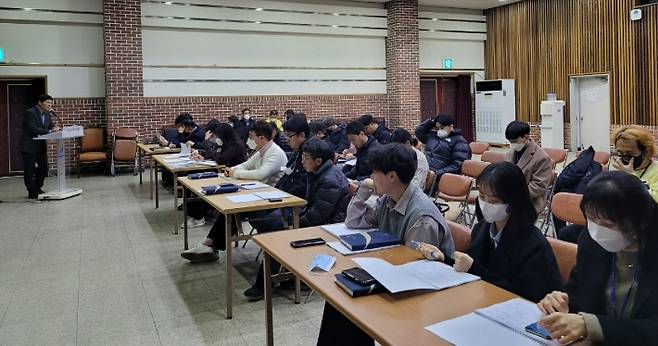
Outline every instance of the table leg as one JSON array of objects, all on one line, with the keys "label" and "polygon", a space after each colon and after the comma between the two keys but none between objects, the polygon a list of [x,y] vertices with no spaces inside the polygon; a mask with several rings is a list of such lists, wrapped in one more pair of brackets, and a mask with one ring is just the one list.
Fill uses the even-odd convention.
[{"label": "table leg", "polygon": [[151,157],[150,162],[149,180],[150,188],[150,198],[152,201],[154,197],[153,176],[153,172],[154,170],[153,161]]},{"label": "table leg", "polygon": [[154,178],[155,185],[154,183],[155,197],[155,207],[156,209],[159,208],[159,200],[158,173],[158,166],[157,162],[154,161],[154,172],[155,180]]},{"label": "table leg", "polygon": [[143,153],[143,152],[140,148],[138,151],[139,167],[138,166],[139,175],[139,183],[141,186],[142,182],[143,164],[143,159],[142,161]]},{"label": "table leg", "polygon": [[[298,277],[295,277],[294,281],[295,283],[294,302],[295,304],[299,304],[301,300],[301,283]],[[300,225],[299,226],[300,208],[298,207],[294,207],[293,210],[293,228],[295,229],[299,229]]]},{"label": "table leg", "polygon": [[269,254],[265,251],[263,254],[264,296],[265,301],[266,305],[266,340],[268,346],[273,346],[273,321],[272,302],[272,298],[271,265],[271,258]]},{"label": "table leg", "polygon": [[177,204],[178,200],[178,186],[177,177],[178,177],[177,173],[172,173],[173,177],[173,182],[174,200],[174,210],[176,210],[178,206]]},{"label": "table leg", "polygon": [[[187,212],[188,214],[187,207],[187,194],[186,190],[187,190],[184,186],[183,189],[182,195],[183,203],[183,222],[184,244],[184,250],[188,250],[188,228],[187,219],[188,219]],[[179,226],[177,222],[175,226]]]},{"label": "table leg", "polygon": [[231,244],[232,240],[232,214],[225,214],[225,228],[226,234],[225,238],[226,250],[226,293],[226,315],[227,319],[232,319],[232,299],[233,295],[232,282],[232,248]]}]

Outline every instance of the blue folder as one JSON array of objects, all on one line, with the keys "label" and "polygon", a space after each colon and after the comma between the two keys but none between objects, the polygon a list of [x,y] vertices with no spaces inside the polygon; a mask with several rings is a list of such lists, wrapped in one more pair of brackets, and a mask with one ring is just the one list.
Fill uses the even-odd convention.
[{"label": "blue folder", "polygon": [[192,173],[187,175],[188,178],[194,180],[199,179],[214,178],[218,177],[218,173],[216,172],[201,172],[197,173]]},{"label": "blue folder", "polygon": [[236,185],[231,183],[222,183],[224,184],[217,185],[205,186],[201,188],[204,194],[206,195],[210,195],[228,193],[236,192],[239,190],[239,186]]},{"label": "blue folder", "polygon": [[377,293],[383,291],[383,286],[377,282],[371,285],[367,286],[362,285],[353,281],[342,273],[335,275],[336,281],[335,279],[336,284],[353,297],[357,297]]},{"label": "blue folder", "polygon": [[380,230],[375,230],[368,232],[363,232],[339,236],[340,241],[349,249],[352,251],[356,251],[369,249],[373,249],[401,244],[400,238],[396,235]]}]

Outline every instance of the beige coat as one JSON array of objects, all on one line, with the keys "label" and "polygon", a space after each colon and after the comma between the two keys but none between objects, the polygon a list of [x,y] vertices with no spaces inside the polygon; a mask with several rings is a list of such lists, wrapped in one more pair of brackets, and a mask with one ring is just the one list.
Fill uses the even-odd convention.
[{"label": "beige coat", "polygon": [[[533,205],[538,214],[542,211],[546,203],[546,197],[547,191],[553,181],[553,165],[552,161],[545,151],[534,142],[530,141],[527,146],[517,165],[522,170],[528,184],[529,192]],[[505,161],[514,163],[514,150],[510,150],[505,155]]]}]

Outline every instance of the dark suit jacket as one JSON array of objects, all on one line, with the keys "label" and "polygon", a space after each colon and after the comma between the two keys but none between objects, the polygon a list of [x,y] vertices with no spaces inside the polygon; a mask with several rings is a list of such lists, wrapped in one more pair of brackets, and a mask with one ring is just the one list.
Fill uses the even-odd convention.
[{"label": "dark suit jacket", "polygon": [[585,312],[597,315],[603,331],[606,345],[653,345],[658,344],[658,236],[654,227],[644,248],[641,252],[639,261],[640,269],[639,279],[633,308],[629,319],[616,318],[607,314],[606,298],[605,294],[612,265],[612,254],[606,251],[593,240],[587,231],[581,233],[578,244],[577,263],[570,275],[566,290],[569,295],[570,313]]},{"label": "dark suit jacket", "polygon": [[466,253],[473,258],[474,262],[469,272],[495,285],[508,290],[536,303],[552,291],[562,289],[562,282],[558,265],[551,248],[544,235],[535,227],[528,229],[515,229],[509,223],[502,232],[498,247],[494,249],[489,231],[491,223],[481,222],[474,227],[471,237],[471,247]]},{"label": "dark suit jacket", "polygon": [[37,153],[46,152],[47,145],[45,140],[34,140],[32,139],[40,135],[48,134],[53,127],[53,125],[50,113],[46,113],[45,122],[42,122],[41,113],[37,105],[31,108],[26,110],[24,114],[21,138],[19,146],[21,152],[36,154]]}]

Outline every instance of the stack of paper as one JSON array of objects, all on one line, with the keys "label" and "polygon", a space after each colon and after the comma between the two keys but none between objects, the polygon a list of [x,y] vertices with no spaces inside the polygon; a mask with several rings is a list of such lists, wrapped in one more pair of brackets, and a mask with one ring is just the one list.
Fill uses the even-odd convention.
[{"label": "stack of paper", "polygon": [[290,197],[290,195],[284,192],[278,191],[273,191],[269,192],[262,192],[241,194],[228,196],[227,197],[228,200],[234,203],[246,203],[250,202],[266,200],[274,198],[283,198]]},{"label": "stack of paper", "polygon": [[387,289],[392,293],[396,293],[405,291],[426,289],[429,290],[440,290],[479,280],[479,277],[468,273],[458,272],[451,267],[440,262],[426,260],[422,260],[408,263],[401,265],[393,265],[384,260],[376,258],[354,258],[355,262],[372,276]]},{"label": "stack of paper", "polygon": [[[366,229],[353,229],[346,227],[344,223],[338,223],[340,224],[323,225],[322,228],[333,235],[338,238],[343,235],[347,235],[356,233],[372,231],[376,229],[372,228]],[[353,251],[349,249],[343,244],[339,241],[331,241],[326,244],[343,255],[350,255],[357,254],[391,248],[399,246],[397,245],[375,249],[370,249],[357,251]]]},{"label": "stack of paper", "polygon": [[437,323],[426,327],[427,330],[453,344],[470,346],[481,345],[560,345],[556,340],[546,340],[525,331],[526,326],[539,320],[543,316],[536,304],[520,298],[515,298],[502,303],[496,304],[453,319]]},{"label": "stack of paper", "polygon": [[242,189],[249,190],[255,189],[266,188],[270,187],[270,185],[261,182],[255,181],[257,182],[246,182],[238,184]]}]

